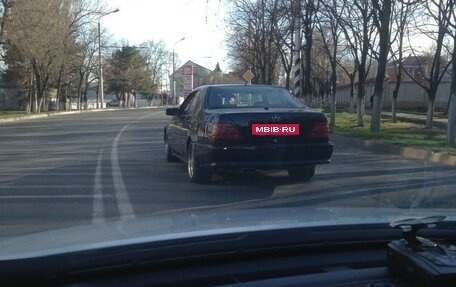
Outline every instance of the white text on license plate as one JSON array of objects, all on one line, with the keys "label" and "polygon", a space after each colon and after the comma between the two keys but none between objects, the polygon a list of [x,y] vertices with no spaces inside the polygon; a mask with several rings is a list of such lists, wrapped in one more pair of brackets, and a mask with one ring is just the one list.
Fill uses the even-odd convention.
[{"label": "white text on license plate", "polygon": [[252,124],[252,135],[261,136],[292,136],[299,135],[299,124]]}]

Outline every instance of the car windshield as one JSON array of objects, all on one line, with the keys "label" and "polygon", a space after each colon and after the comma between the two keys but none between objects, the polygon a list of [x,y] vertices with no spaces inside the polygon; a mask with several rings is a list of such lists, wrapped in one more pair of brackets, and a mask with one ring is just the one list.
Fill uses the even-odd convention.
[{"label": "car windshield", "polygon": [[247,86],[228,86],[226,87],[211,87],[208,92],[207,99],[208,107],[209,109],[230,108],[250,108],[254,107],[285,108],[289,108],[304,107],[304,104],[291,95],[286,89],[273,87]]},{"label": "car windshield", "polygon": [[95,249],[128,237],[139,237],[158,241],[175,236],[190,237],[205,234],[270,229],[356,225],[362,231],[370,223],[385,223],[404,218],[443,214],[453,221],[456,207],[456,19],[453,1],[241,0],[1,0],[0,9],[0,252],[21,253],[21,246],[43,250],[50,246],[59,246],[58,252],[82,246],[87,239]]}]

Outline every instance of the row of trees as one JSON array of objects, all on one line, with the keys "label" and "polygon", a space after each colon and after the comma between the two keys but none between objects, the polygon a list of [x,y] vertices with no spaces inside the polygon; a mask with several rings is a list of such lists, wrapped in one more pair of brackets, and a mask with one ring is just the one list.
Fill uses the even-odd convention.
[{"label": "row of trees", "polygon": [[137,94],[140,93],[147,96],[150,101],[153,95],[158,91],[172,61],[172,54],[166,48],[164,42],[156,42],[150,41],[137,47],[131,46],[125,46],[116,50],[107,60],[106,78],[108,85],[108,90],[115,93],[119,99],[122,99],[125,106],[129,108],[132,101],[136,107],[137,101]]},{"label": "row of trees", "polygon": [[[293,76],[295,32],[298,28],[303,40],[300,51],[302,59],[302,95],[307,103],[325,93],[330,95],[332,107],[331,126],[335,121],[335,97],[337,85],[344,84],[350,85],[352,104],[356,96],[357,125],[364,126],[364,100],[372,98],[372,114],[371,131],[376,132],[380,130],[380,117],[386,70],[388,63],[394,68],[397,78],[393,94],[392,112],[395,121],[397,99],[403,74],[407,75],[425,90],[428,96],[428,110],[426,127],[431,128],[434,114],[435,99],[438,87],[445,74],[450,73],[452,77],[452,86],[449,107],[448,143],[456,143],[456,67],[451,65],[456,55],[456,31],[455,0],[280,0],[238,0],[233,2],[227,22],[229,28],[227,44],[234,70],[252,69],[256,75],[255,82],[265,84],[281,84],[293,90]],[[420,73],[411,74],[403,68],[404,55],[415,57],[420,65]],[[365,85],[368,78],[374,78],[375,86],[373,95],[365,95]],[[417,39],[431,44],[432,48],[417,46]]]},{"label": "row of trees", "polygon": [[71,107],[73,98],[77,100],[77,108],[82,110],[87,102],[88,88],[98,86],[99,70],[98,53],[99,45],[98,39],[100,35],[107,80],[107,91],[114,91],[120,98],[138,91],[149,94],[155,92],[162,80],[171,58],[163,42],[147,42],[139,48],[126,46],[120,47],[110,44],[106,30],[98,31],[97,23],[103,15],[107,14],[107,9],[97,1],[93,0],[1,0],[0,6],[1,18],[0,29],[1,57],[5,66],[3,78],[6,83],[20,90],[20,95],[28,112],[38,112],[49,107],[48,102],[51,93],[56,99],[56,109],[67,109]]}]

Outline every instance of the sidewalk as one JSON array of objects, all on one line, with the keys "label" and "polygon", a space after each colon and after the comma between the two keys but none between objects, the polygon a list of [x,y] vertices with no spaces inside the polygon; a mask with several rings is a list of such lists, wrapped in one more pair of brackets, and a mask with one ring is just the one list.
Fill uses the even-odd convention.
[{"label": "sidewalk", "polygon": [[[411,113],[398,112],[397,111],[396,116],[397,119],[402,121],[411,122],[424,125],[426,122],[426,115],[415,114]],[[438,128],[445,129],[447,128],[448,123],[448,119],[446,118],[442,118],[434,117],[433,122],[433,126]],[[392,113],[390,112],[382,112],[382,117],[387,118],[392,118]]]},{"label": "sidewalk", "polygon": [[[421,113],[415,113],[403,111],[397,111],[396,116],[397,120],[425,125],[427,116],[425,112],[420,114]],[[447,129],[448,121],[447,117],[442,117],[434,116],[433,121],[433,126],[442,129]],[[382,111],[382,118],[392,118],[392,112],[388,111]],[[348,112],[348,106],[337,106],[337,112],[342,112],[340,111]],[[365,113],[371,115],[371,109],[366,107]]]}]

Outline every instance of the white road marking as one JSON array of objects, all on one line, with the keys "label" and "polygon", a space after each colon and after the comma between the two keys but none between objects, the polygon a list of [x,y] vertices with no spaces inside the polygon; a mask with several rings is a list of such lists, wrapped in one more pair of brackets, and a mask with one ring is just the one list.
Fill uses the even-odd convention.
[{"label": "white road marking", "polygon": [[88,198],[92,199],[94,195],[2,195],[4,196],[0,196],[0,199],[73,199]]},{"label": "white road marking", "polygon": [[124,126],[119,132],[114,140],[112,144],[111,155],[111,164],[112,176],[116,199],[118,207],[121,220],[128,220],[136,218],[136,216],[132,204],[131,204],[127,189],[124,182],[119,162],[118,153],[118,145],[120,138],[122,134],[129,126],[138,122],[142,120],[157,114],[164,113],[161,111],[157,111],[159,112],[154,112],[135,121]]},{"label": "white road marking", "polygon": [[103,197],[102,174],[102,162],[103,148],[99,153],[95,175],[93,193],[93,211],[92,224],[103,224],[105,221],[104,214]]},{"label": "white road marking", "polygon": [[131,203],[129,197],[123,178],[119,162],[118,155],[118,143],[122,134],[130,125],[129,123],[128,125],[124,126],[118,134],[113,142],[111,152],[111,160],[112,176],[115,193],[116,198],[121,220],[126,220],[133,219],[136,217]]}]

